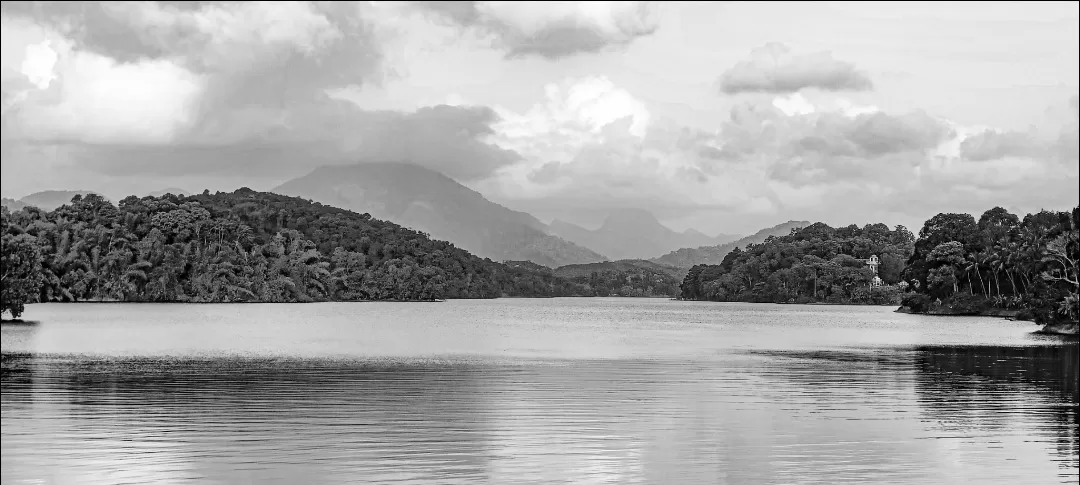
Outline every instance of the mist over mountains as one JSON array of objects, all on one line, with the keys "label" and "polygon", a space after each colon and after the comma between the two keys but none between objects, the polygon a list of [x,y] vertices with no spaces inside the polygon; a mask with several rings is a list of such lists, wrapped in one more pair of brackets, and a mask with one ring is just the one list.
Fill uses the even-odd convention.
[{"label": "mist over mountains", "polygon": [[[728,234],[710,236],[694,229],[678,232],[667,227],[650,211],[638,208],[612,209],[601,226],[593,230],[558,218],[549,225],[526,212],[512,210],[491,200],[440,172],[409,163],[387,162],[320,167],[305,175],[282,183],[270,191],[283,195],[300,197],[331,206],[351,210],[430,234],[433,238],[447,241],[478,256],[496,261],[526,261],[551,268],[613,262],[656,271],[651,265],[663,266],[667,273],[678,272],[696,264],[717,263],[733,248],[762,242],[771,235],[787,235],[791,229],[809,225],[808,221],[792,221],[765,229],[746,237]],[[31,194],[17,200],[4,197],[3,205],[13,211],[32,205],[48,211],[70,202],[72,197],[96,192],[85,190],[50,190]],[[165,194],[192,195],[184,189],[170,187],[135,195],[157,197]]]},{"label": "mist over mountains", "polygon": [[87,195],[95,192],[84,190],[47,190],[30,194],[17,200],[8,198],[3,198],[3,206],[13,211],[28,206],[33,206],[48,211],[54,210],[62,205],[70,203],[71,199],[77,195]]},{"label": "mist over mountains", "polygon": [[772,227],[763,229],[752,235],[728,243],[712,246],[707,246],[692,248],[681,248],[651,260],[659,264],[681,268],[689,268],[698,264],[720,264],[726,255],[736,248],[742,248],[749,244],[761,244],[770,236],[781,236],[788,235],[794,229],[800,229],[810,225],[810,221],[789,221]]},{"label": "mist over mountains", "polygon": [[736,235],[721,234],[714,238],[692,229],[681,232],[677,232],[663,225],[651,212],[641,209],[624,209],[613,211],[599,228],[592,230],[565,221],[555,220],[550,226],[552,233],[580,245],[590,248],[616,260],[629,259],[648,259],[681,248],[722,244],[737,239]]},{"label": "mist over mountains", "polygon": [[430,234],[434,238],[448,241],[476,255],[498,261],[511,260],[525,260],[551,267],[608,260],[605,255],[550,234],[546,224],[527,213],[514,211],[495,203],[443,174],[427,168],[404,163],[364,163],[347,166],[322,167],[272,189],[275,193],[306,198],[325,204],[361,212]]}]

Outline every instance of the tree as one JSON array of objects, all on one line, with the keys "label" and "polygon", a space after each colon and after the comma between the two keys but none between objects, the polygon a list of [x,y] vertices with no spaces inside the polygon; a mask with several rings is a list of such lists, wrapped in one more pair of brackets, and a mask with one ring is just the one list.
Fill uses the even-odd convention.
[{"label": "tree", "polygon": [[957,241],[950,241],[938,245],[926,256],[926,260],[932,269],[928,278],[931,288],[941,290],[943,285],[948,284],[952,286],[952,293],[958,292],[958,275],[965,266],[965,254],[963,245]]},{"label": "tree", "polygon": [[12,234],[8,210],[3,208],[0,217],[2,217],[0,243],[0,294],[0,314],[7,311],[15,319],[19,318],[25,310],[25,304],[36,302],[38,293],[42,283],[41,267],[42,260],[35,237],[28,234]]},{"label": "tree", "polygon": [[1059,306],[1058,313],[1063,315],[1070,320],[1076,321],[1080,312],[1078,308],[1080,304],[1080,229],[1080,210],[1074,209],[1062,225],[1068,224],[1062,233],[1053,239],[1047,242],[1042,262],[1047,263],[1047,270],[1042,272],[1040,276],[1050,284],[1062,286],[1065,294]]}]

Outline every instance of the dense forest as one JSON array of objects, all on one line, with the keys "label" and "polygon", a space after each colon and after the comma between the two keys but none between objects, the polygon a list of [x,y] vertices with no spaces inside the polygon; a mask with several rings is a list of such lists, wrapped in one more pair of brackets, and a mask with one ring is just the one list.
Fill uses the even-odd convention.
[{"label": "dense forest", "polygon": [[591,296],[658,297],[675,297],[679,295],[679,285],[686,273],[685,269],[666,266],[644,260],[621,260],[617,261],[569,265],[555,269],[555,275],[583,286],[586,293]]},{"label": "dense forest", "polygon": [[[771,236],[762,243],[747,245],[745,249],[735,248],[726,255],[719,265],[695,265],[689,270],[680,287],[682,299],[725,301],[809,303],[813,302],[879,304],[898,303],[904,264],[914,252],[915,238],[903,225],[891,230],[883,224],[834,228],[822,223],[816,223],[800,229],[794,229],[786,236]],[[880,259],[878,274],[884,285],[871,286],[875,274],[863,260],[875,255]]]},{"label": "dense forest", "polygon": [[[116,205],[95,194],[74,196],[71,203],[47,212],[30,205],[14,212],[0,208],[3,310],[18,318],[26,303],[64,301],[211,302],[290,302],[467,298],[585,296],[679,296],[684,299],[723,301],[876,304],[901,304],[913,312],[977,313],[990,307],[1020,310],[1039,322],[1076,321],[1078,313],[1080,243],[1077,229],[1080,207],[1068,212],[1043,211],[1020,218],[999,207],[987,211],[977,220],[969,214],[939,214],[926,222],[917,237],[901,225],[891,229],[882,224],[833,228],[820,222],[729,251],[719,264],[698,264],[687,270],[653,262],[629,260],[549,268],[527,262],[499,263],[477,257],[444,241],[373,217],[292,197],[243,189],[230,193],[128,197]],[[865,261],[873,255],[880,261],[876,274]]]},{"label": "dense forest", "polygon": [[[998,206],[983,213],[978,220],[968,214],[938,214],[926,222],[916,238],[901,225],[892,230],[881,224],[834,229],[820,222],[785,235],[729,252],[720,265],[695,265],[680,286],[681,298],[716,301],[861,303],[866,304],[901,304],[911,311],[962,314],[976,314],[991,308],[1018,310],[1037,322],[1076,321],[1078,314],[1080,235],[1077,228],[1080,206],[1069,212],[1044,211],[1021,218]],[[881,259],[878,272],[882,285],[871,285],[875,273],[864,262],[873,254]]]},{"label": "dense forest", "polygon": [[572,284],[576,294],[580,296],[597,297],[617,296],[622,297],[678,297],[678,285],[687,271],[677,268],[665,266],[644,260],[619,260],[595,263],[566,265],[553,269],[528,261],[507,261],[506,265],[538,272],[547,272]]},{"label": "dense forest", "polygon": [[292,197],[243,189],[233,192],[187,196],[127,197],[116,206],[98,195],[75,196],[71,203],[48,212],[29,206],[13,213],[2,210],[3,309],[18,318],[24,303],[66,301],[225,302],[303,302],[337,300],[431,300],[447,298],[492,298],[502,296],[570,296],[583,294],[583,288],[545,271],[482,260],[453,245],[369,216]]},{"label": "dense forest", "polygon": [[1027,215],[1022,219],[997,206],[983,213],[977,221],[969,214],[944,213],[936,215],[925,223],[914,246],[914,252],[903,273],[916,292],[904,298],[903,304],[916,312],[940,310],[952,313],[975,313],[987,307],[1021,309],[1037,322],[1076,321],[1078,316],[1080,237],[1078,226],[1080,206],[1068,212],[1044,211]]}]

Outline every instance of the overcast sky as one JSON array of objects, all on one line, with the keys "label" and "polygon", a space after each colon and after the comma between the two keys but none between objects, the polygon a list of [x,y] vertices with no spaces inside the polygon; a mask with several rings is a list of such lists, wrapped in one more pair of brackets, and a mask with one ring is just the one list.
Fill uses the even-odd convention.
[{"label": "overcast sky", "polygon": [[437,169],[508,207],[584,223],[613,207],[647,207],[676,229],[745,233],[794,218],[837,224],[880,222],[917,227],[936,212],[980,212],[997,204],[1019,213],[1078,204],[1077,100],[1080,42],[1077,2],[718,3],[642,2],[324,2],[302,3],[149,2],[143,3],[3,2],[3,194],[15,198],[44,189],[86,189],[114,198],[172,187],[191,191],[271,188],[318,165],[372,160],[412,162]]}]

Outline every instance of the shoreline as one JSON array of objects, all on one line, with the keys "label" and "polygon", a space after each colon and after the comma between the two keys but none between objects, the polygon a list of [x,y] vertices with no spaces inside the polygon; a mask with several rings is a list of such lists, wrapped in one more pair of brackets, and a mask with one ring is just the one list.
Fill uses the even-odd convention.
[{"label": "shoreline", "polygon": [[1044,325],[1041,329],[1034,332],[1033,333],[1041,335],[1048,335],[1063,336],[1076,337],[1080,336],[1080,325],[1076,322],[1059,322]]},{"label": "shoreline", "polygon": [[380,300],[348,300],[302,301],[276,302],[272,301],[243,301],[221,302],[172,301],[141,301],[107,300],[65,301],[40,302],[27,305],[42,304],[147,304],[170,305],[176,304],[193,305],[221,305],[226,304],[230,305],[239,304],[304,304],[327,303],[441,303],[446,301],[445,299],[425,300],[401,300],[384,299]]},{"label": "shoreline", "polygon": [[[915,312],[907,306],[900,306],[894,312],[917,315],[925,315],[943,317],[987,317],[1004,318],[1011,321],[1023,321],[1038,325],[1034,321],[1018,318],[1019,314],[1024,310],[1012,309],[991,308],[974,313],[966,312],[962,313],[953,311],[947,307],[930,310],[926,312]],[[1075,322],[1056,322],[1043,325],[1031,333],[1042,335],[1069,336],[1073,337],[1080,336],[1080,325]]]},{"label": "shoreline", "polygon": [[805,303],[789,302],[761,302],[739,301],[720,301],[696,299],[669,298],[673,301],[703,302],[714,303],[743,303],[754,304],[777,305],[811,305],[834,306],[852,306],[875,307],[886,307],[895,306],[895,303],[878,304],[868,303],[845,303],[823,302],[809,302]]},{"label": "shoreline", "polygon": [[[939,316],[975,316],[1004,318],[1016,320],[1022,310],[1018,309],[1013,309],[991,308],[974,312],[956,312],[947,307],[943,307],[936,309],[932,309],[925,312],[915,312],[909,307],[901,305],[894,311],[898,313]],[[1029,321],[1022,319],[1020,321]]]}]

